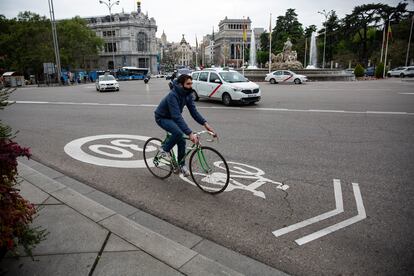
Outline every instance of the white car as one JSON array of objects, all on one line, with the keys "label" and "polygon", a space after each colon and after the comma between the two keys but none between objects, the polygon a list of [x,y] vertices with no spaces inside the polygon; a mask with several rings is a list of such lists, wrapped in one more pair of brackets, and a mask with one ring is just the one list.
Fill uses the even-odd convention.
[{"label": "white car", "polygon": [[206,69],[202,71],[197,71],[192,73],[194,94],[194,98],[196,101],[200,98],[204,98],[213,99],[221,101],[226,105],[234,103],[253,104],[261,100],[261,92],[260,88],[257,84],[250,81],[236,71],[217,68],[213,69]]},{"label": "white car", "polygon": [[414,66],[409,66],[407,67],[403,70],[401,71],[399,76],[402,78],[407,77],[414,77]]},{"label": "white car", "polygon": [[271,84],[292,82],[296,84],[300,84],[305,82],[308,80],[306,76],[297,74],[291,71],[287,70],[277,70],[266,75],[265,80],[266,81],[270,82]]},{"label": "white car", "polygon": [[96,81],[96,90],[100,92],[107,91],[119,91],[119,84],[116,80],[114,76],[106,74],[107,75],[101,75]]},{"label": "white car", "polygon": [[393,69],[389,71],[388,70],[387,76],[390,77],[400,77],[401,73],[408,67],[398,67]]}]

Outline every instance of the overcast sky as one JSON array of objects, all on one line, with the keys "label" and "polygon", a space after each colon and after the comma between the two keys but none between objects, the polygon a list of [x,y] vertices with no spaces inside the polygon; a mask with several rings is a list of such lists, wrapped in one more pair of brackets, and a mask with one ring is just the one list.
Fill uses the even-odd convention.
[{"label": "overcast sky", "polygon": [[[179,42],[184,33],[187,41],[194,45],[196,35],[199,42],[202,40],[202,36],[212,32],[213,25],[217,31],[219,21],[225,18],[241,18],[249,16],[252,21],[252,27],[258,27],[269,28],[270,13],[272,13],[272,27],[278,15],[283,15],[288,8],[296,8],[299,20],[305,27],[315,23],[319,28],[324,17],[316,12],[320,10],[335,10],[340,18],[351,12],[354,6],[371,3],[384,3],[394,6],[401,0],[320,0],[316,1],[304,0],[255,0],[142,0],[141,8],[144,13],[148,12],[149,17],[154,17],[158,25],[157,37],[160,37],[164,29],[169,41]],[[56,19],[71,18],[77,15],[84,17],[108,14],[108,8],[97,0],[54,0],[55,14]],[[28,10],[48,17],[48,0],[42,0],[31,1],[25,0],[0,0],[0,13],[9,18],[16,17],[19,12]],[[113,12],[121,12],[123,8],[126,14],[136,9],[136,0],[120,0],[120,5],[113,8]],[[414,11],[413,1],[410,1],[409,9]]]}]

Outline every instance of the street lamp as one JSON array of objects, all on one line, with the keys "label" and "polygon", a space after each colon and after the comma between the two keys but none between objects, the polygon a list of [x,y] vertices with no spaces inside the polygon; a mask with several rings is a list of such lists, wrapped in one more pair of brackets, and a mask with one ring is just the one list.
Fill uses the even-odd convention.
[{"label": "street lamp", "polygon": [[112,45],[111,49],[112,48],[113,67],[114,70],[115,68],[115,60],[114,49],[115,51],[114,42],[113,26],[112,23],[112,14],[111,12],[112,6],[117,5],[119,5],[120,1],[119,0],[115,2],[111,3],[111,0],[106,1],[102,0],[99,0],[100,5],[101,4],[105,4],[108,7],[109,11],[110,19],[111,29]]},{"label": "street lamp", "polygon": [[321,11],[318,11],[318,13],[324,15],[325,17],[325,25],[324,40],[323,57],[323,61],[322,68],[325,68],[325,59],[326,43],[327,23],[327,19],[333,12],[333,10],[331,10],[328,12],[327,13],[325,9]]}]

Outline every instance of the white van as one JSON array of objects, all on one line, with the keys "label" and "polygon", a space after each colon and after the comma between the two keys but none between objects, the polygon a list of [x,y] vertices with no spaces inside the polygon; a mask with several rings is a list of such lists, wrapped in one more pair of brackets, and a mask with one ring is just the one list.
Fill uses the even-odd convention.
[{"label": "white van", "polygon": [[226,105],[233,103],[253,104],[261,100],[261,94],[260,87],[255,83],[251,82],[238,72],[233,70],[227,70],[219,68],[212,68],[194,72],[191,75],[193,79],[193,89],[196,91],[194,96],[196,101],[200,98],[204,98],[213,99],[221,101]]}]

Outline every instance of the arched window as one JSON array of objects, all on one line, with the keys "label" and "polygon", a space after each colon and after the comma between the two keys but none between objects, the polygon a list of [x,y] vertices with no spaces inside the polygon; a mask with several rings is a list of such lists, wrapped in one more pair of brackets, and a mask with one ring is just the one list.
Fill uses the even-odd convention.
[{"label": "arched window", "polygon": [[142,32],[139,32],[137,36],[138,52],[143,52],[148,50],[148,38],[146,34]]}]

